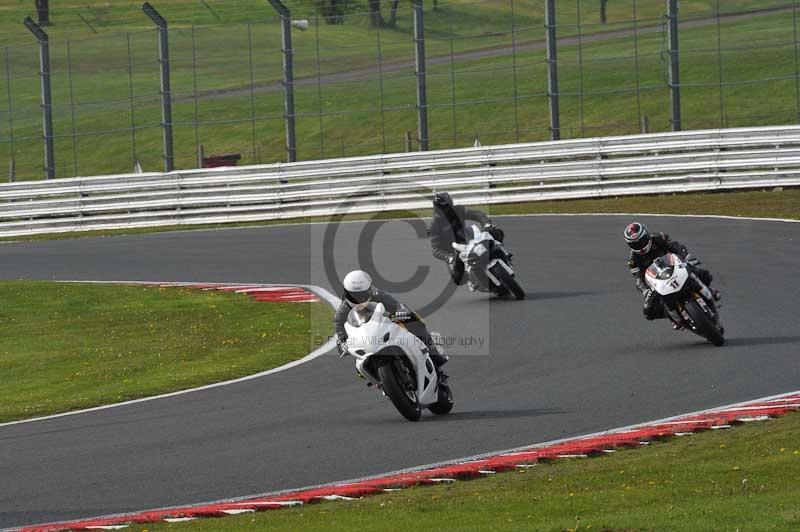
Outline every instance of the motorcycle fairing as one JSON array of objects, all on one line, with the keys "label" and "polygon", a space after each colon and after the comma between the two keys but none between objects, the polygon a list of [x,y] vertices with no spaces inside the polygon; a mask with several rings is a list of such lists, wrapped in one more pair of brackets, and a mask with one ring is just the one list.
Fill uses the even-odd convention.
[{"label": "motorcycle fairing", "polygon": [[[498,288],[502,287],[502,283],[490,271],[498,262],[509,274],[513,275],[513,271],[506,261],[501,258],[496,256],[488,261],[482,260],[484,255],[488,252],[495,256],[494,250],[498,245],[502,251],[502,243],[495,240],[491,233],[483,230],[483,228],[476,225],[471,225],[472,237],[466,244],[453,243],[452,247],[459,252],[459,257],[465,265],[467,274],[478,279],[478,289],[484,291],[493,291],[481,285],[483,284],[479,274],[482,274]],[[481,267],[479,272],[473,271],[477,267]],[[482,266],[483,262],[487,265]]]},{"label": "motorcycle fairing", "polygon": [[676,255],[670,253],[655,260],[645,271],[645,280],[650,287],[662,296],[666,296],[680,292],[691,275],[682,260]]},{"label": "motorcycle fairing", "polygon": [[[380,378],[368,369],[372,366],[367,362],[372,358],[378,356],[397,356],[397,348],[401,351],[413,368],[416,376],[416,397],[421,406],[432,404],[438,400],[436,372],[427,347],[414,335],[405,328],[389,319],[383,303],[367,303],[356,306],[351,310],[345,325],[349,353],[356,358],[356,370],[368,380],[376,384],[380,384]],[[371,313],[369,319],[364,318]]]}]

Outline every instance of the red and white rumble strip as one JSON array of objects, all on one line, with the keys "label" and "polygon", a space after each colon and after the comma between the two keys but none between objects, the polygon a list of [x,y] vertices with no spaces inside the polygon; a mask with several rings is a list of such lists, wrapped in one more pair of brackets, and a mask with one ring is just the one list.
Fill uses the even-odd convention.
[{"label": "red and white rumble strip", "polygon": [[245,294],[257,301],[270,302],[317,302],[321,299],[311,291],[303,287],[290,285],[254,284],[249,285],[225,283],[118,283],[122,284],[142,284],[160,287],[176,287],[205,290],[215,290]]},{"label": "red and white rumble strip", "polygon": [[473,479],[493,473],[512,470],[545,461],[563,458],[596,456],[622,448],[634,448],[649,442],[711,429],[729,428],[733,424],[774,418],[800,409],[800,390],[776,396],[755,400],[589,435],[550,442],[423,467],[360,480],[298,490],[272,495],[265,495],[191,506],[168,508],[115,516],[31,526],[20,529],[25,532],[44,532],[65,530],[116,529],[129,525],[162,521],[175,522],[284,508],[328,500],[349,500],[414,486]]}]

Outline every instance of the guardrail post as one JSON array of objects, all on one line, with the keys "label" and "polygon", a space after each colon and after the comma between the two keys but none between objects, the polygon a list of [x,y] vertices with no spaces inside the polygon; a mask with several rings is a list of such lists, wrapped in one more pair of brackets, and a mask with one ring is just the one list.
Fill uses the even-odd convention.
[{"label": "guardrail post", "polygon": [[268,0],[271,5],[279,13],[281,20],[282,48],[283,60],[283,78],[284,96],[286,140],[287,162],[293,162],[297,160],[296,147],[295,118],[294,93],[293,66],[293,59],[291,15],[290,10],[279,0]]},{"label": "guardrail post", "polygon": [[428,127],[426,81],[426,65],[423,8],[423,0],[413,0],[413,36],[415,47],[415,73],[417,81],[418,138],[420,151],[427,151],[429,147]]},{"label": "guardrail post", "polygon": [[50,68],[49,35],[29,17],[25,17],[24,24],[37,39],[40,49],[41,104],[43,116],[44,162],[45,175],[46,179],[53,179],[55,175],[54,142],[52,112],[52,98]]},{"label": "guardrail post", "polygon": [[172,110],[168,36],[168,23],[149,2],[144,2],[141,9],[157,25],[159,48],[159,57],[161,81],[162,119],[165,171],[169,172],[174,170],[174,159]]},{"label": "guardrail post", "polygon": [[548,68],[548,93],[550,106],[551,140],[560,140],[560,118],[557,61],[556,20],[556,15],[555,0],[547,0],[545,6],[545,24],[547,39],[546,44],[546,48]]},{"label": "guardrail post", "polygon": [[668,8],[668,12],[667,16],[668,20],[669,56],[669,84],[671,96],[672,111],[671,112],[671,127],[673,131],[682,131],[681,116],[680,81],[679,56],[678,9],[679,11],[678,0],[667,0]]}]

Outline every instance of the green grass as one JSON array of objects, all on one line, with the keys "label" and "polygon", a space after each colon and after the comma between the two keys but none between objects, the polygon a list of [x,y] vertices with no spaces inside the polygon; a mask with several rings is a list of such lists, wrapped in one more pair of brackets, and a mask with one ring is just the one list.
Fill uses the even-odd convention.
[{"label": "green grass", "polygon": [[[787,190],[638,196],[502,204],[483,206],[489,214],[494,216],[507,215],[568,213],[633,213],[719,215],[765,218],[800,219],[800,188]],[[188,230],[229,229],[240,227],[259,227],[297,223],[326,223],[331,221],[331,217],[311,217],[282,220],[194,226],[168,226],[149,228],[60,233],[0,238],[0,242],[36,240],[45,240],[152,233]],[[347,221],[382,219],[395,219],[409,216],[409,211],[386,211],[374,213],[347,215],[341,219]],[[415,216],[428,217],[432,214],[428,209],[411,212]]]},{"label": "green grass", "polygon": [[322,503],[311,506],[178,524],[159,523],[131,528],[140,531],[232,531],[245,530],[364,531],[427,530],[454,531],[659,531],[739,530],[784,531],[800,529],[800,413],[775,420],[738,427],[728,431],[708,431],[641,448],[583,460],[561,460],[516,472],[497,474],[480,480],[433,487],[419,487],[351,502]]},{"label": "green grass", "polygon": [[244,295],[176,288],[61,283],[37,281],[0,282],[0,374],[4,377],[0,391],[0,422],[56,413],[154,395],[238,377],[273,368],[306,355],[315,348],[313,337],[318,334],[327,335],[331,325],[331,312],[327,303],[278,303],[256,302]]},{"label": "green grass", "polygon": [[640,196],[511,204],[490,207],[489,212],[494,215],[565,213],[640,213],[706,215],[720,215],[765,218],[800,219],[800,188],[787,190],[716,193]]},{"label": "green grass", "polygon": [[[104,11],[100,33],[88,39],[86,26],[55,23],[52,49],[57,176],[130,172],[135,157],[147,171],[163,168],[155,38],[134,3],[120,0],[91,8],[69,1],[60,6],[66,18],[87,9]],[[196,167],[196,143],[204,144],[206,153],[241,152],[243,163],[265,163],[284,159],[283,103],[281,90],[264,88],[280,78],[279,34],[275,22],[264,22],[265,2],[242,2],[218,23],[199,1],[178,0],[162,7],[172,24],[171,45],[176,161],[178,168]],[[721,22],[721,45],[731,50],[716,54],[716,25],[681,30],[684,129],[796,122],[797,94],[793,20],[790,12]],[[428,65],[428,87],[431,148],[470,146],[477,136],[484,144],[546,139],[550,137],[543,49],[478,60],[455,57],[455,77],[449,63]],[[664,74],[663,35],[655,33],[638,36],[639,78],[635,73],[633,38],[617,38],[559,48],[563,137],[639,132],[641,116],[648,117],[651,131],[669,130],[669,96]],[[375,74],[317,87],[299,84],[296,91],[298,153],[301,159],[403,151],[405,131],[416,131],[414,72],[410,68],[386,74],[382,85]],[[454,53],[512,44],[509,36],[490,33],[511,28],[510,6],[503,2],[452,0],[427,13],[428,57],[450,57],[450,36],[475,36],[452,41]],[[412,58],[406,6],[397,29],[370,30],[363,16],[355,16],[343,25],[320,25],[320,73],[346,72],[376,65],[378,39],[385,64]],[[18,179],[41,179],[42,153],[36,47],[19,45],[0,51],[0,64],[10,58],[15,135],[14,155]],[[541,1],[516,0],[516,43],[543,40]],[[298,79],[317,75],[316,32],[294,32],[295,70]],[[610,2],[609,25],[584,25],[582,35],[630,27],[631,9],[627,3]],[[576,33],[575,1],[559,1],[561,37]],[[658,25],[664,3],[639,2],[641,25]],[[7,120],[0,120],[0,171],[6,173],[11,156]],[[715,2],[695,0],[682,2],[682,17],[708,15]],[[0,8],[0,26],[12,30],[23,4]],[[726,11],[788,4],[740,0],[724,3]],[[582,21],[596,21],[598,1],[581,1]],[[720,59],[724,81],[743,84],[722,90],[723,110],[717,83]],[[198,84],[198,120],[215,122],[195,127],[194,78]],[[74,144],[70,87],[76,98],[74,129],[80,136]],[[72,87],[68,77],[66,38],[70,39]],[[0,78],[0,103],[7,100],[8,84]],[[256,91],[251,98],[249,68],[252,59]],[[128,75],[128,41],[124,32],[129,32],[133,69]],[[132,145],[131,123],[137,126],[135,154]],[[193,64],[191,42],[194,37],[199,54]],[[133,110],[128,100],[132,83],[136,98]],[[575,95],[581,90],[593,92],[581,100]],[[252,40],[254,55],[246,53]]]}]

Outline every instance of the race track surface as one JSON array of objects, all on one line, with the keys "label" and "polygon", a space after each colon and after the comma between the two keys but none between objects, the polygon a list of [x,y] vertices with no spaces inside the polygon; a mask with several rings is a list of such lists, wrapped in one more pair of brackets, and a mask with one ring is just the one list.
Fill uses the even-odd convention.
[{"label": "race track surface", "polygon": [[[524,302],[497,300],[460,288],[444,306],[426,319],[431,328],[456,341],[448,367],[457,404],[451,416],[438,418],[426,413],[419,423],[409,423],[353,373],[353,361],[330,354],[285,372],[228,386],[110,409],[0,428],[0,528],[221,499],[347,479],[626,425],[797,389],[800,382],[799,260],[800,224],[707,218],[642,217],[652,229],[666,231],[689,246],[716,275],[715,284],[724,294],[722,313],[729,341],[719,349],[685,332],[673,332],[666,322],[647,323],[641,316],[641,303],[626,267],[621,231],[629,217],[605,216],[502,217],[518,276],[529,296]],[[303,283],[330,287],[321,264],[336,264],[342,275],[358,263],[356,250],[364,223],[341,224],[332,256],[323,257],[322,226],[291,226],[22,243],[0,244],[0,274],[3,278]],[[407,280],[421,264],[433,268],[422,286],[401,297],[413,307],[422,307],[448,283],[446,273],[407,222],[395,221],[378,227],[373,252],[378,270],[391,281]],[[474,337],[473,347],[457,341]]]}]

